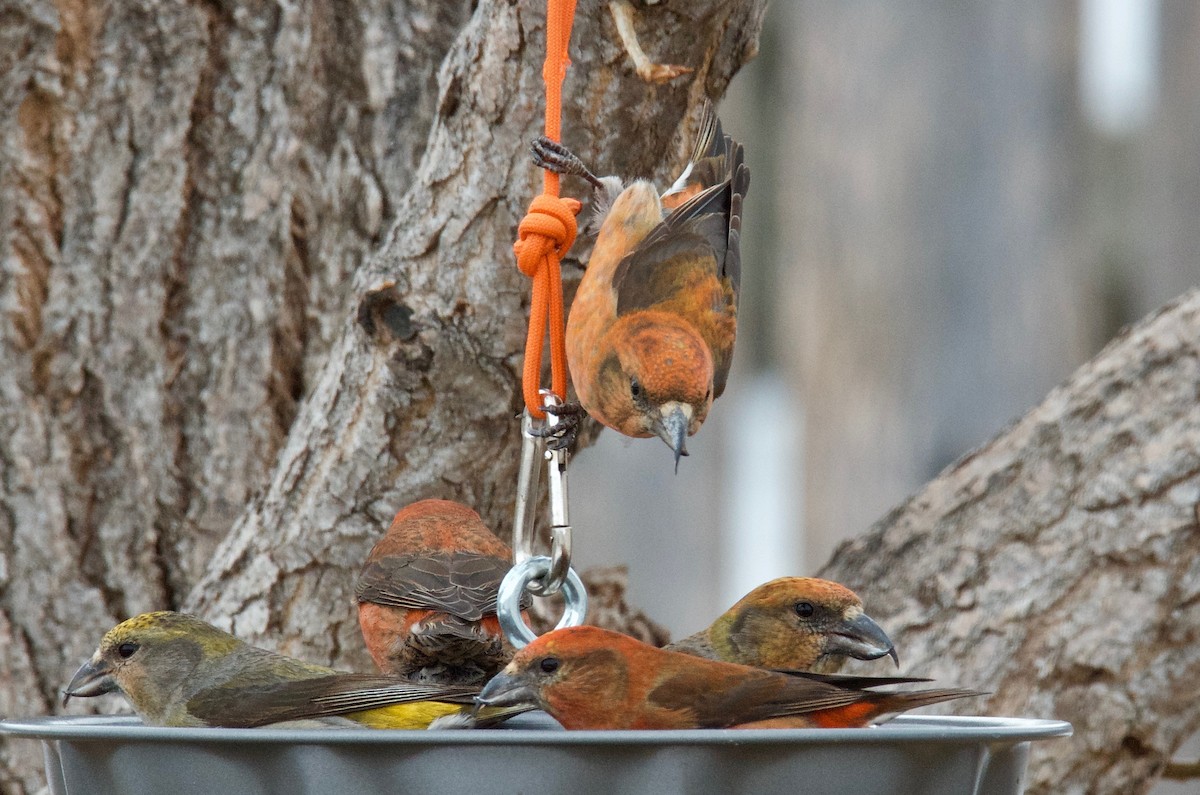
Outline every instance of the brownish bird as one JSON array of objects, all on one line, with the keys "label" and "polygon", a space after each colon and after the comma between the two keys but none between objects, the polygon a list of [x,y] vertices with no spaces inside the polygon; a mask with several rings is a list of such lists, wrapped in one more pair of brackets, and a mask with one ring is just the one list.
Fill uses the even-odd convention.
[{"label": "brownish bird", "polygon": [[360,626],[367,647],[379,670],[420,682],[477,686],[501,668],[513,654],[505,639],[495,614],[498,586],[512,564],[510,548],[493,534],[474,510],[454,502],[429,498],[409,505],[396,515],[385,536],[374,546],[360,573],[355,588]]},{"label": "brownish bird", "polygon": [[653,647],[627,636],[584,625],[550,632],[518,651],[506,668],[486,685],[475,701],[482,706],[536,704],[569,729],[811,728],[857,728],[901,712],[944,701],[984,694],[966,689],[934,689],[899,692],[879,692],[869,689],[877,685],[922,681],[902,678],[830,677],[812,674],[787,674],[696,657]]},{"label": "brownish bird", "polygon": [[817,578],[783,577],[756,587],[705,629],[666,647],[671,650],[717,660],[776,670],[835,672],[847,656],[870,661],[890,654],[898,666],[898,656],[893,644],[884,631],[864,612],[861,599],[852,591],[837,583]]},{"label": "brownish bird", "polygon": [[579,408],[605,425],[631,437],[659,437],[674,451],[676,464],[686,452],[685,439],[703,424],[713,400],[724,391],[732,359],[736,333],[740,264],[739,245],[742,205],[750,181],[742,146],[724,134],[711,105],[706,105],[702,129],[690,163],[675,184],[662,196],[650,182],[640,179],[625,187],[614,177],[598,179],[569,151],[545,138],[534,141],[534,163],[558,172],[584,176],[601,192],[596,206],[603,219],[591,257],[571,307],[566,330],[567,360],[580,405],[554,411],[568,421],[556,427],[557,444],[569,444],[579,419]]},{"label": "brownish bird", "polygon": [[80,667],[65,690],[63,704],[76,697],[93,697],[120,691],[146,723],[153,726],[250,728],[269,725],[298,727],[329,726],[358,726],[374,728],[423,729],[433,726],[450,728],[492,724],[516,712],[499,710],[473,718],[468,707],[477,689],[433,684],[418,684],[400,678],[342,672],[253,646],[193,616],[166,611],[143,614],[124,621],[105,634],[92,658]]}]

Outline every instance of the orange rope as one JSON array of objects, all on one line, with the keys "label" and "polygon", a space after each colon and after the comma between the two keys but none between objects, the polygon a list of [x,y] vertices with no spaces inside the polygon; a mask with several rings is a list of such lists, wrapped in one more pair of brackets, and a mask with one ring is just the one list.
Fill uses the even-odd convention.
[{"label": "orange rope", "polygon": [[[544,169],[543,193],[534,199],[527,214],[518,226],[518,239],[513,246],[519,270],[533,280],[530,317],[523,371],[523,395],[528,412],[533,418],[544,419],[539,392],[543,342],[549,322],[552,391],[561,399],[566,400],[567,375],[564,314],[560,262],[574,242],[577,231],[576,217],[582,205],[575,199],[559,197],[559,174]],[[569,64],[568,47],[576,4],[575,0],[547,0],[546,53],[543,69],[546,99],[545,108],[545,136],[557,142],[561,135],[561,87]]]}]

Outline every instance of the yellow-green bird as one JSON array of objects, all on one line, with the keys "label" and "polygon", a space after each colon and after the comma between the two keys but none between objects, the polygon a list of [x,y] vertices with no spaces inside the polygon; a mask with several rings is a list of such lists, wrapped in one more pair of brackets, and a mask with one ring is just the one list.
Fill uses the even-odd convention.
[{"label": "yellow-green bird", "polygon": [[146,724],[155,726],[248,728],[268,725],[305,726],[351,726],[398,729],[452,728],[493,724],[516,713],[508,709],[471,718],[469,707],[478,688],[415,683],[387,676],[341,672],[253,646],[193,616],[167,611],[141,614],[107,631],[93,657],[78,670],[64,692],[63,705],[72,697],[92,697],[120,690]]},{"label": "yellow-green bird", "polygon": [[667,649],[706,658],[767,669],[831,673],[838,670],[846,657],[869,661],[890,655],[898,666],[898,653],[885,632],[864,612],[862,600],[852,591],[838,583],[816,578],[784,577],[773,580],[754,589],[702,631],[669,645]]}]

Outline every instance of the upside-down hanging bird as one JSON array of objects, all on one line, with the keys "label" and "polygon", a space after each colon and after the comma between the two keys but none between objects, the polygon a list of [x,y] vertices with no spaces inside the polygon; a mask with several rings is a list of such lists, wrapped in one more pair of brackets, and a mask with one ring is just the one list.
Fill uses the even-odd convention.
[{"label": "upside-down hanging bird", "polygon": [[899,692],[879,692],[869,689],[877,685],[922,681],[902,678],[848,677],[782,673],[661,650],[620,634],[588,625],[552,631],[519,650],[507,667],[484,687],[476,701],[482,706],[536,704],[569,729],[800,728],[859,727],[900,712],[948,700],[979,695],[978,691],[959,689],[934,689]]},{"label": "upside-down hanging bird", "polygon": [[596,210],[603,220],[590,258],[570,310],[566,331],[567,361],[580,404],[554,410],[567,421],[552,431],[558,437],[551,444],[569,444],[579,419],[579,408],[603,424],[631,437],[659,437],[673,450],[677,469],[680,455],[686,455],[685,437],[698,431],[712,403],[725,389],[734,350],[741,265],[739,247],[743,200],[750,182],[742,146],[724,134],[711,105],[706,104],[701,130],[692,158],[678,180],[661,196],[647,180],[636,180],[625,188],[617,177],[598,178],[565,148],[542,137],[533,143],[534,162],[547,169],[586,177],[597,189]]},{"label": "upside-down hanging bird", "polygon": [[514,652],[505,640],[496,615],[497,590],[512,564],[511,550],[490,531],[476,512],[455,502],[430,498],[407,506],[396,515],[385,536],[376,543],[363,566],[355,587],[360,626],[367,648],[380,670],[420,682],[478,685],[500,669]]},{"label": "upside-down hanging bird", "polygon": [[813,671],[831,673],[839,669],[847,656],[862,660],[871,660],[890,655],[898,666],[898,655],[889,637],[863,610],[862,602],[856,594],[838,583],[816,578],[782,577],[756,587],[703,630],[669,645],[667,649],[721,661],[777,670]]},{"label": "upside-down hanging bird", "polygon": [[[105,633],[93,657],[79,668],[64,692],[64,706],[71,697],[93,697],[120,690],[146,724],[157,726],[252,728],[267,725],[308,726],[349,726],[402,729],[425,729],[433,724],[457,727],[470,724],[467,708],[478,688],[417,684],[397,677],[342,672],[253,646],[193,616],[167,611],[143,614],[127,620]],[[484,716],[484,725],[514,714],[494,713]]]}]

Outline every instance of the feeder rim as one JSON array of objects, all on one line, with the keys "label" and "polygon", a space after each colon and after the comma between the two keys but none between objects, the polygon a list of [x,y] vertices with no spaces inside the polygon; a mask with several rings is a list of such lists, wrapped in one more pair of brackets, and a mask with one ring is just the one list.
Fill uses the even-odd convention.
[{"label": "feeder rim", "polygon": [[49,716],[0,720],[0,735],[22,738],[81,742],[254,743],[312,745],[475,745],[489,746],[542,745],[572,746],[585,745],[754,745],[850,743],[864,745],[926,743],[1018,742],[1071,736],[1073,727],[1065,721],[1033,718],[977,716],[900,716],[879,727],[839,729],[679,730],[653,730],[565,731],[558,728],[418,731],[363,729],[287,729],[173,728],[144,726],[136,716],[99,715],[95,716]]}]

